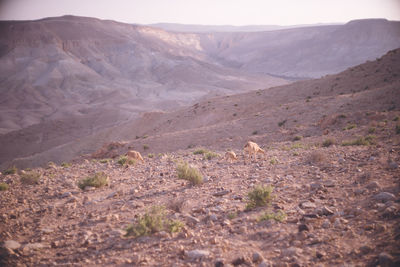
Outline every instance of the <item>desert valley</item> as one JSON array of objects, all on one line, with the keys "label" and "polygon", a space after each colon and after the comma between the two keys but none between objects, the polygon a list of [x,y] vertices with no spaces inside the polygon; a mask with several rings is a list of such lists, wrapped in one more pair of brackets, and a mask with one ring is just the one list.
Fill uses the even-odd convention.
[{"label": "desert valley", "polygon": [[[135,25],[86,17],[64,16],[31,21],[0,21],[0,242],[0,265],[9,266],[357,266],[399,266],[400,259],[400,22],[381,19],[358,20],[340,24],[274,28],[241,28],[186,25]],[[248,141],[256,142],[265,152],[249,159],[243,148]],[[144,160],[127,158],[126,153],[132,150],[140,152]],[[238,157],[231,161],[225,158],[226,151],[233,151]]]}]

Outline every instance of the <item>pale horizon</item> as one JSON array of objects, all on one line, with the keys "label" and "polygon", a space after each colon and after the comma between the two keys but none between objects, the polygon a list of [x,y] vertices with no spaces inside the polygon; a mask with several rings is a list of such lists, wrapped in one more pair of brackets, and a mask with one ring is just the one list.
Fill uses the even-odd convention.
[{"label": "pale horizon", "polygon": [[169,1],[155,0],[142,1],[134,0],[117,0],[113,1],[101,0],[71,0],[67,1],[45,0],[0,0],[0,20],[31,20],[68,15],[91,17],[129,23],[144,24],[168,23],[206,25],[216,25],[220,26],[227,25],[237,26],[256,25],[278,25],[285,26],[307,24],[328,24],[345,23],[352,20],[365,19],[383,19],[400,21],[400,0],[355,0],[351,1],[341,0],[331,1],[307,0],[301,1],[283,0],[278,3],[274,1],[256,0],[206,0],[202,1],[184,0],[173,0]]}]

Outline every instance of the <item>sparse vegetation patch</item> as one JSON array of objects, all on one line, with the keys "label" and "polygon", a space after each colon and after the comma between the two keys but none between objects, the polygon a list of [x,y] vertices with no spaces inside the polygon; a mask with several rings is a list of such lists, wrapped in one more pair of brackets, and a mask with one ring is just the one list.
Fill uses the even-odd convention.
[{"label": "sparse vegetation patch", "polygon": [[178,178],[181,179],[187,180],[191,182],[191,184],[196,185],[203,183],[203,177],[199,170],[193,167],[189,166],[189,164],[185,162],[178,164],[177,169]]},{"label": "sparse vegetation patch", "polygon": [[264,186],[258,185],[260,186],[255,186],[253,190],[248,193],[248,198],[249,198],[248,202],[246,206],[246,210],[250,210],[256,208],[256,207],[260,207],[268,205],[272,199],[272,195],[273,187],[269,185],[268,186]]},{"label": "sparse vegetation patch", "polygon": [[13,166],[9,168],[4,171],[4,173],[5,175],[14,174],[18,172],[18,169],[14,166]]},{"label": "sparse vegetation patch", "polygon": [[327,138],[329,139],[325,139],[322,144],[323,147],[328,147],[336,143],[336,140],[331,138]]},{"label": "sparse vegetation patch", "polygon": [[118,159],[117,163],[123,166],[129,165],[133,165],[137,162],[135,160],[129,157],[125,156],[122,156]]},{"label": "sparse vegetation patch", "polygon": [[38,184],[41,177],[40,173],[34,172],[24,172],[26,173],[22,173],[20,176],[21,183],[26,184],[31,184],[29,185]]},{"label": "sparse vegetation patch", "polygon": [[160,231],[165,230],[171,233],[178,232],[185,226],[181,221],[177,220],[170,220],[166,219],[166,214],[165,207],[161,206],[153,206],[150,210],[143,215],[138,218],[134,224],[130,224],[126,229],[127,233],[126,236],[137,237],[149,235],[153,234]]},{"label": "sparse vegetation patch", "polygon": [[348,124],[347,126],[342,129],[345,130],[350,130],[355,128],[358,126],[355,124]]},{"label": "sparse vegetation patch", "polygon": [[278,222],[284,222],[286,220],[287,216],[283,211],[279,210],[279,211],[275,213],[276,212],[270,212],[268,211],[261,215],[257,220],[260,221],[270,220],[274,220]]},{"label": "sparse vegetation patch", "polygon": [[100,172],[96,173],[92,176],[87,177],[83,179],[78,183],[78,187],[83,190],[88,186],[99,188],[103,186],[105,186],[109,184],[109,179],[107,175],[103,172]]},{"label": "sparse vegetation patch", "polygon": [[8,190],[9,187],[7,183],[1,182],[0,183],[0,191],[4,191]]},{"label": "sparse vegetation patch", "polygon": [[375,138],[377,138],[373,135],[368,135],[364,137],[363,136],[359,137],[356,139],[342,142],[342,146],[367,146],[375,143]]}]

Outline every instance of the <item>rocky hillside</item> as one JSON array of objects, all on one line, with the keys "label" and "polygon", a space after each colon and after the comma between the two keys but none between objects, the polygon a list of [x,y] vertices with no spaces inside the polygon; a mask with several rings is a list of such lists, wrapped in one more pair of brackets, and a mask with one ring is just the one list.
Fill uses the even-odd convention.
[{"label": "rocky hillside", "polygon": [[[50,163],[48,167],[21,171],[8,170],[0,175],[0,241],[0,265],[7,266],[68,265],[103,266],[252,266],[341,266],[345,265],[374,266],[398,266],[400,262],[399,237],[400,204],[399,186],[400,139],[399,110],[376,112],[367,116],[368,125],[347,126],[345,131],[339,122],[324,123],[331,132],[324,136],[297,137],[290,141],[269,143],[265,146],[266,154],[250,160],[245,158],[241,149],[234,149],[239,159],[231,163],[223,158],[224,151],[210,145],[209,152],[198,148],[186,149],[166,154],[155,153],[146,155],[143,162],[126,162],[123,157],[107,158],[117,151],[127,149],[128,144],[115,143],[96,154],[96,158],[57,165]],[[178,178],[178,166],[184,161],[199,171],[198,179],[187,180]],[[232,149],[228,132],[223,145]],[[336,133],[347,132],[344,140]],[[333,120],[348,120],[343,115]],[[197,181],[196,186],[189,181]]]}]

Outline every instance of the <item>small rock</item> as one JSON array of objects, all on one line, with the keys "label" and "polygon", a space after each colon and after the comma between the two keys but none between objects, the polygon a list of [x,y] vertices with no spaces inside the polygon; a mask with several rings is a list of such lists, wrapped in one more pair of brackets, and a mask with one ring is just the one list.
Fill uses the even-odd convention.
[{"label": "small rock", "polygon": [[49,228],[42,228],[41,231],[46,234],[49,234],[54,232],[54,230]]},{"label": "small rock", "polygon": [[379,264],[382,267],[387,267],[394,266],[394,264],[393,257],[389,254],[385,252],[383,252],[378,255]]},{"label": "small rock", "polygon": [[60,197],[62,198],[66,198],[72,196],[72,193],[70,192],[67,192],[63,193]]},{"label": "small rock", "polygon": [[386,208],[382,214],[382,216],[387,217],[389,218],[394,217],[398,214],[398,210],[396,206],[392,205],[394,206],[390,206]]},{"label": "small rock", "polygon": [[332,180],[328,180],[324,182],[324,186],[327,187],[334,187],[335,185],[334,181]]},{"label": "small rock", "polygon": [[215,214],[211,214],[209,217],[210,220],[215,222],[216,220],[217,222],[218,218]]},{"label": "small rock", "polygon": [[77,197],[73,196],[67,200],[66,203],[74,203],[78,201]]},{"label": "small rock", "polygon": [[336,218],[334,222],[334,227],[336,228],[340,228],[342,225],[341,220],[338,218]]},{"label": "small rock", "polygon": [[364,255],[370,253],[372,250],[372,248],[366,245],[359,248],[359,250],[361,255]]},{"label": "small rock", "polygon": [[391,194],[393,193],[385,192],[381,192],[374,196],[374,198],[375,200],[385,202],[392,200],[395,200],[396,199],[395,195]]},{"label": "small rock", "polygon": [[322,216],[329,216],[334,214],[334,212],[330,209],[324,206],[321,208],[319,208],[315,210],[315,213]]},{"label": "small rock", "polygon": [[306,202],[301,203],[301,207],[304,208],[316,208],[316,204],[312,202],[308,201]]},{"label": "small rock", "polygon": [[300,232],[305,231],[309,231],[310,230],[307,224],[300,224],[298,227],[298,231]]},{"label": "small rock", "polygon": [[3,247],[6,248],[13,250],[18,249],[22,246],[21,245],[19,242],[12,240],[8,240],[4,242]]},{"label": "small rock", "polygon": [[45,248],[45,246],[41,243],[28,243],[30,244],[26,244],[23,248],[24,251],[35,250],[37,250]]},{"label": "small rock", "polygon": [[391,161],[389,164],[389,168],[392,169],[396,169],[400,166],[395,162]]},{"label": "small rock", "polygon": [[330,221],[327,219],[325,219],[322,224],[322,226],[321,224],[322,228],[326,229],[330,227],[331,225]]},{"label": "small rock", "polygon": [[319,183],[312,183],[311,185],[310,183],[310,188],[313,190],[319,190],[323,188],[323,185]]},{"label": "small rock", "polygon": [[217,259],[215,263],[215,267],[223,267],[224,265],[224,263],[222,259]]},{"label": "small rock", "polygon": [[113,192],[106,197],[106,199],[110,199],[118,195],[118,192],[114,191],[116,192]]},{"label": "small rock", "polygon": [[272,267],[272,264],[270,262],[263,260],[265,261],[263,261],[257,266],[260,267]]},{"label": "small rock", "polygon": [[252,256],[252,260],[254,264],[255,263],[263,261],[263,257],[262,256],[259,252],[255,251],[257,252],[253,252]]},{"label": "small rock", "polygon": [[219,191],[213,194],[213,196],[222,196],[227,194],[231,191],[225,190],[221,190],[223,191]]},{"label": "small rock", "polygon": [[248,265],[245,257],[242,256],[237,258],[233,261],[232,260],[232,265],[237,266],[246,264],[247,265]]},{"label": "small rock", "polygon": [[187,220],[188,224],[193,225],[195,225],[201,222],[200,221],[198,218],[188,215],[185,216],[185,217]]},{"label": "small rock", "polygon": [[380,186],[378,182],[374,181],[371,182],[365,187],[369,190],[375,190],[380,188]]},{"label": "small rock", "polygon": [[282,250],[281,255],[284,257],[288,257],[297,256],[301,254],[302,253],[302,249],[294,247],[289,247],[291,248],[284,249]]},{"label": "small rock", "polygon": [[186,254],[189,259],[194,260],[204,258],[209,256],[210,254],[210,252],[206,250],[191,250],[193,251],[188,251]]},{"label": "small rock", "polygon": [[326,254],[325,252],[321,251],[317,251],[316,253],[316,257],[319,259],[323,258]]}]

